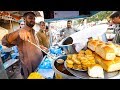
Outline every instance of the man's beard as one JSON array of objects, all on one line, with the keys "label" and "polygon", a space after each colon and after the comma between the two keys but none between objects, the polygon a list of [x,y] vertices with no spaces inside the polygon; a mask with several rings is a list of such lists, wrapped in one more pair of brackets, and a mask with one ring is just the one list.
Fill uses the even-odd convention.
[{"label": "man's beard", "polygon": [[67,28],[71,28],[71,26],[67,26]]},{"label": "man's beard", "polygon": [[27,26],[32,28],[35,24],[32,24],[29,22],[26,23]]}]

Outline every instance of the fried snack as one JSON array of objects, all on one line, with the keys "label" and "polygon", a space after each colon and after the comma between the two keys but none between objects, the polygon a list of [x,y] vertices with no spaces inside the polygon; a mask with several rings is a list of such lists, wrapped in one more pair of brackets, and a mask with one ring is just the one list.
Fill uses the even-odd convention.
[{"label": "fried snack", "polygon": [[85,55],[85,59],[86,58],[90,60],[95,58],[91,55]]},{"label": "fried snack", "polygon": [[86,55],[84,54],[79,54],[78,53],[77,58],[80,57],[84,57]]},{"label": "fried snack", "polygon": [[82,66],[87,64],[88,62],[88,60],[83,61],[83,59],[81,62]]},{"label": "fried snack", "polygon": [[88,61],[92,64],[96,64],[95,59],[93,60]]},{"label": "fried snack", "polygon": [[69,68],[73,68],[73,64],[67,64],[65,65]]},{"label": "fried snack", "polygon": [[71,60],[68,60],[67,58],[66,63],[68,64],[72,64],[75,63]]},{"label": "fried snack", "polygon": [[85,57],[81,57],[80,60],[81,62],[85,62],[89,60]]},{"label": "fried snack", "polygon": [[80,70],[82,69],[81,65],[79,64],[74,64],[73,67],[73,69]]},{"label": "fried snack", "polygon": [[78,55],[77,59],[80,61],[82,57],[83,57],[85,56],[80,56]]},{"label": "fried snack", "polygon": [[88,67],[87,66],[83,66],[82,69],[86,71],[88,70]]},{"label": "fried snack", "polygon": [[67,55],[67,59],[72,59],[72,55]]},{"label": "fried snack", "polygon": [[82,69],[82,65],[78,65],[78,69],[81,70]]},{"label": "fried snack", "polygon": [[75,64],[81,64],[80,60],[79,59],[75,59],[73,60]]},{"label": "fried snack", "polygon": [[89,49],[88,48],[85,52],[86,55],[92,55],[92,51]]},{"label": "fried snack", "polygon": [[84,60],[87,58],[85,56],[80,56],[82,57],[77,58],[81,60],[79,61]]},{"label": "fried snack", "polygon": [[77,54],[73,54],[72,56],[72,60],[77,59]]},{"label": "fried snack", "polygon": [[87,70],[89,66],[95,64],[96,63],[95,60],[94,55],[95,57],[95,53],[94,53],[89,49],[85,50],[81,50],[78,54],[75,54],[67,56],[67,58],[66,63],[69,68],[77,69],[78,70],[82,70],[80,69],[84,70]]},{"label": "fried snack", "polygon": [[79,50],[81,51],[77,54],[84,54],[86,52],[83,50]]},{"label": "fried snack", "polygon": [[77,70],[78,67],[77,64],[74,64],[73,67],[73,69]]},{"label": "fried snack", "polygon": [[94,51],[92,55],[94,58],[96,54]]},{"label": "fried snack", "polygon": [[91,65],[95,64],[95,60],[93,56],[85,56],[87,57],[82,57],[81,60],[81,64],[83,69],[86,70],[87,70],[87,68]]}]

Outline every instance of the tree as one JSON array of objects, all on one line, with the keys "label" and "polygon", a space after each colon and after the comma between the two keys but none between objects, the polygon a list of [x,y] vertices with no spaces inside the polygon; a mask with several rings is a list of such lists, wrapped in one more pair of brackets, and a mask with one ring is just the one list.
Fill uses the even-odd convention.
[{"label": "tree", "polygon": [[[96,14],[92,16],[87,18],[87,22],[90,23],[91,22],[95,22],[101,20],[102,21],[104,19],[108,19],[106,18],[110,16],[111,13],[112,15],[113,11],[101,11]],[[82,24],[84,19],[78,19],[78,21],[77,19],[75,23],[78,24]]]}]

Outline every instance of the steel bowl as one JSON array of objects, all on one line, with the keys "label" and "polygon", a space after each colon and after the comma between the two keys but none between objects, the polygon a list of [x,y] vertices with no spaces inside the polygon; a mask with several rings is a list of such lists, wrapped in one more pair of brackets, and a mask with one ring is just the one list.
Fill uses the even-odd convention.
[{"label": "steel bowl", "polygon": [[66,54],[72,54],[77,53],[76,49],[75,48],[75,44],[71,44],[73,43],[73,39],[70,37],[66,37],[68,38],[64,38],[64,39],[60,45],[59,46],[65,53]]},{"label": "steel bowl", "polygon": [[59,46],[62,50],[62,52],[63,50],[66,55],[69,54],[73,54],[77,53],[76,49],[75,48],[75,44],[71,44],[67,45],[59,45]]}]

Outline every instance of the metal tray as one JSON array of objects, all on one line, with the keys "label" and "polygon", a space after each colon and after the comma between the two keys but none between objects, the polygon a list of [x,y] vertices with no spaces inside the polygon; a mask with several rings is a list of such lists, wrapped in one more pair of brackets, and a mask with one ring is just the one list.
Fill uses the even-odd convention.
[{"label": "metal tray", "polygon": [[72,74],[77,77],[81,79],[120,79],[120,71],[109,72],[109,73],[105,71],[104,72],[104,78],[93,78],[88,75],[87,71],[83,71],[85,72],[71,69],[66,66],[66,62],[64,62],[65,68]]}]

